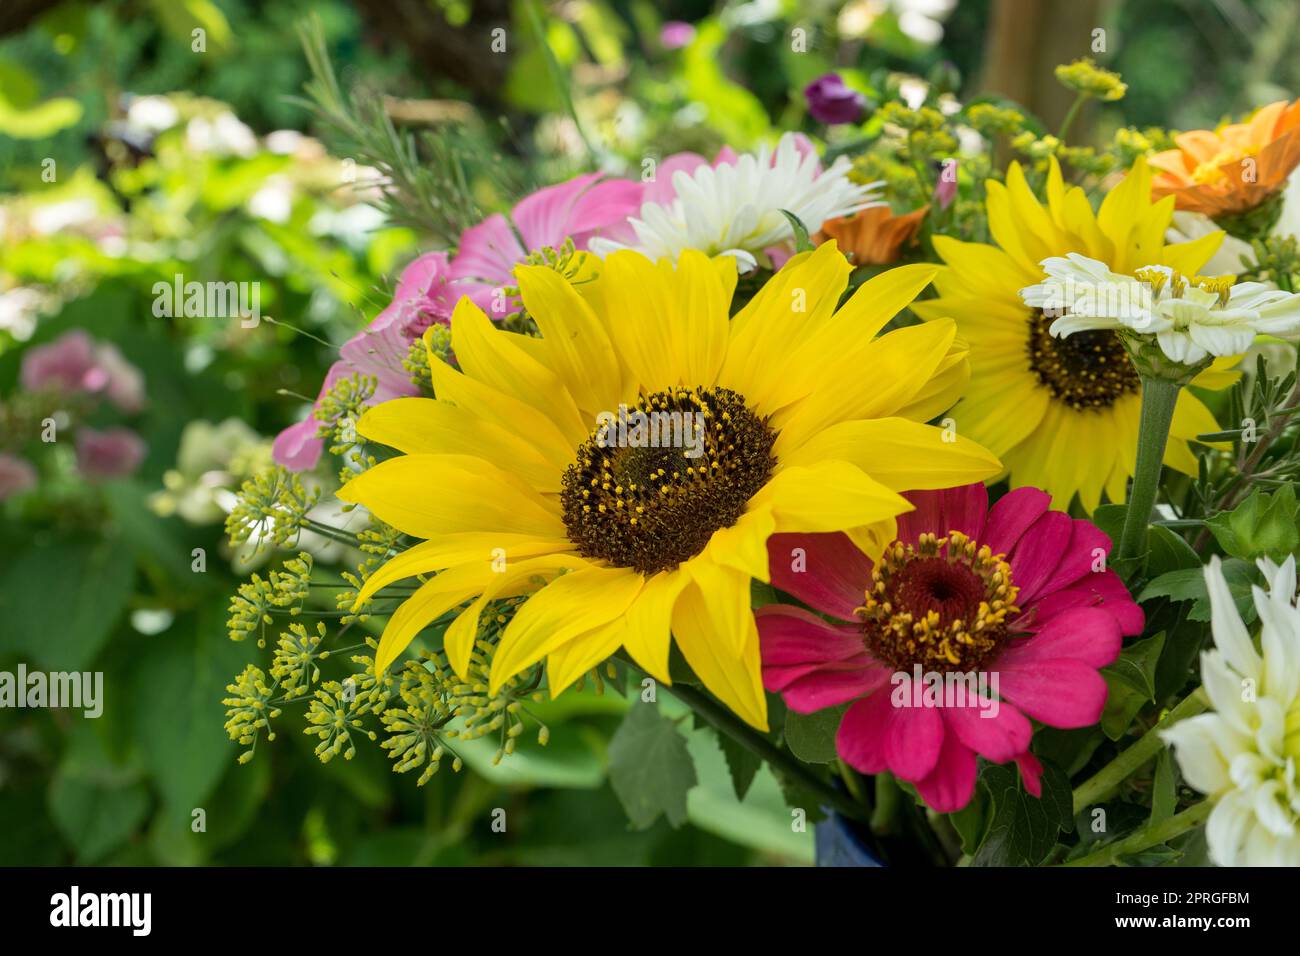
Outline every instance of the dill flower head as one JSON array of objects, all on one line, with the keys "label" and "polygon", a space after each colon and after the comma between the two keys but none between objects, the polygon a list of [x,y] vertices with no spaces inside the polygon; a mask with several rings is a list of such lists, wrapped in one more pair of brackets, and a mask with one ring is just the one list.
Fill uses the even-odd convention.
[{"label": "dill flower head", "polygon": [[1069,64],[1058,65],[1055,69],[1055,76],[1062,85],[1079,93],[1105,101],[1117,101],[1125,95],[1127,88],[1119,74],[1097,66],[1091,58],[1082,58]]},{"label": "dill flower head", "polygon": [[[435,619],[465,605],[445,631],[444,646],[452,671],[467,680],[482,613],[497,598],[526,597],[502,632],[489,669],[488,697],[543,660],[550,694],[558,694],[622,647],[655,678],[669,683],[668,658],[672,639],[703,683],[749,724],[767,726],[756,628],[749,612],[751,579],[769,577],[763,544],[773,531],[848,531],[870,548],[909,505],[897,492],[980,481],[997,470],[997,461],[975,443],[924,424],[951,404],[966,379],[951,323],[936,322],[876,335],[927,284],[935,270],[929,264],[896,268],[863,284],[837,312],[851,267],[832,241],[793,258],[730,320],[735,261],[687,251],[675,264],[624,251],[610,255],[592,280],[576,284],[544,265],[516,268],[521,296],[541,338],[521,336],[497,327],[472,302],[461,300],[450,324],[459,370],[430,356],[436,399],[403,399],[375,406],[358,421],[358,433],[401,452],[354,477],[338,495],[419,541],[365,578],[354,611],[389,583],[432,573],[391,615],[375,658],[381,673]],[[617,427],[619,418],[655,422],[656,438]]]},{"label": "dill flower head", "polygon": [[270,721],[280,716],[280,709],[272,705],[273,691],[263,671],[250,663],[226,689],[231,696],[221,700],[226,708],[227,720],[224,727],[231,740],[251,748],[239,756],[239,763],[247,763],[253,756],[257,739],[265,731],[268,740],[273,740],[275,735],[271,728]]}]

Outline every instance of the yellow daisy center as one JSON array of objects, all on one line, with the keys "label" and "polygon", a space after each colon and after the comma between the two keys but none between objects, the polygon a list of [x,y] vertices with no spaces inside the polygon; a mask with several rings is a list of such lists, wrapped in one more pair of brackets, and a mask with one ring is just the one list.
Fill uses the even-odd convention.
[{"label": "yellow daisy center", "polygon": [[732,526],[743,514],[748,501],[768,480],[776,463],[771,451],[776,433],[746,405],[744,397],[726,388],[669,389],[647,395],[636,405],[610,414],[583,444],[563,477],[561,498],[567,535],[583,555],[648,574],[669,570],[701,552],[715,531]]},{"label": "yellow daisy center", "polygon": [[1211,159],[1198,164],[1192,174],[1192,180],[1198,185],[1211,185],[1224,179],[1226,174],[1221,168],[1225,164],[1233,162],[1240,162],[1245,159],[1256,155],[1260,149],[1256,146],[1248,146],[1242,149],[1226,147]]},{"label": "yellow daisy center", "polygon": [[1140,379],[1117,335],[1109,330],[1082,331],[1063,337],[1053,337],[1048,330],[1054,320],[1039,309],[1030,314],[1027,348],[1031,368],[1042,385],[1049,389],[1054,398],[1077,410],[1108,408],[1125,395],[1140,392]]},{"label": "yellow daisy center", "polygon": [[857,610],[864,623],[864,640],[869,650],[879,660],[899,670],[910,670],[918,663],[925,671],[966,672],[977,670],[1007,635],[1007,619],[1020,611],[1014,602],[1019,591],[1011,582],[1011,570],[1002,555],[995,555],[987,545],[980,546],[960,532],[953,531],[941,538],[925,533],[914,546],[895,542],[876,563],[864,606]]}]

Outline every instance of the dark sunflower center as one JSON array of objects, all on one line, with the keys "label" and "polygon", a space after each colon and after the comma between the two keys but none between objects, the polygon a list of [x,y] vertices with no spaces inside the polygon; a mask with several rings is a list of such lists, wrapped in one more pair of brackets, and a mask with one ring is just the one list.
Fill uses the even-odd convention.
[{"label": "dark sunflower center", "polygon": [[731,526],[740,518],[750,497],[766,483],[776,462],[771,452],[776,433],[746,405],[742,396],[725,388],[698,389],[676,388],[647,395],[635,406],[604,416],[563,476],[561,497],[567,534],[583,555],[648,574],[670,569],[701,552],[715,531]]},{"label": "dark sunflower center", "polygon": [[1011,584],[1009,565],[986,545],[979,546],[958,531],[941,538],[927,533],[914,546],[896,542],[874,566],[871,586],[859,613],[864,621],[864,642],[876,658],[898,670],[909,671],[918,663],[924,671],[965,672],[977,670],[993,653],[1007,634],[1007,619],[1019,613],[1015,601],[1019,589]]},{"label": "dark sunflower center", "polygon": [[1041,383],[1051,391],[1053,397],[1077,410],[1107,408],[1124,395],[1140,391],[1140,379],[1116,334],[1107,330],[1078,331],[1066,337],[1053,337],[1048,330],[1054,319],[1035,309],[1030,316],[1027,349],[1031,367]]}]

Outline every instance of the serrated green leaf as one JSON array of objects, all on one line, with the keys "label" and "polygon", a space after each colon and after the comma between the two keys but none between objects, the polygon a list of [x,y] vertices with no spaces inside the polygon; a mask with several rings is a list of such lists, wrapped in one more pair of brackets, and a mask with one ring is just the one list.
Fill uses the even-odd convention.
[{"label": "serrated green leaf", "polygon": [[674,828],[681,825],[687,820],[687,792],[697,784],[696,771],[684,738],[673,721],[662,715],[656,705],[639,702],[630,709],[609,744],[609,779],[633,826],[640,830],[649,827],[663,814]]},{"label": "serrated green leaf", "polygon": [[731,778],[734,792],[737,799],[743,801],[753,781],[755,775],[762,765],[762,760],[751,751],[726,734],[718,734],[718,741],[724,755]]},{"label": "serrated green leaf", "polygon": [[[1202,568],[1196,567],[1167,572],[1149,582],[1137,596],[1140,604],[1163,596],[1174,601],[1194,601],[1188,615],[1189,620],[1203,622],[1210,621],[1211,609]],[[1257,618],[1250,587],[1255,583],[1256,572],[1253,565],[1236,558],[1231,558],[1221,563],[1221,567],[1237,610],[1247,625]]]},{"label": "serrated green leaf", "polygon": [[1234,557],[1251,561],[1264,555],[1275,561],[1282,561],[1289,555],[1300,551],[1300,520],[1294,488],[1288,483],[1271,495],[1256,488],[1249,497],[1230,512],[1222,512],[1207,520],[1207,525],[1225,552]]},{"label": "serrated green leaf", "polygon": [[1116,741],[1126,733],[1133,720],[1145,705],[1155,700],[1155,672],[1165,640],[1164,631],[1128,646],[1116,662],[1102,669],[1101,673],[1108,685],[1108,693],[1100,724],[1104,734]]},{"label": "serrated green leaf", "polygon": [[986,789],[990,802],[990,826],[982,844],[972,859],[974,866],[1032,866],[1042,862],[1057,844],[1058,834],[1072,827],[1072,799],[1069,781],[1060,770],[1050,763],[1045,763],[1041,780],[1043,796],[1036,798],[1023,789],[1018,772],[1014,766],[988,764],[981,771],[979,784]]}]

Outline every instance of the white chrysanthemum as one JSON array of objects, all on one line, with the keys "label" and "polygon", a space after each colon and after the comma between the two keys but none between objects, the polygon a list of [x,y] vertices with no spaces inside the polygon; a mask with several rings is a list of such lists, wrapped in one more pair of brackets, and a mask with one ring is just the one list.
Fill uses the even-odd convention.
[{"label": "white chrysanthemum", "polygon": [[1206,830],[1211,859],[1220,866],[1300,866],[1300,783],[1296,776],[1300,756],[1300,610],[1295,605],[1296,563],[1292,556],[1280,567],[1265,559],[1258,562],[1271,589],[1252,588],[1261,626],[1260,651],[1255,646],[1237,610],[1217,557],[1204,569],[1212,608],[1212,629],[1216,648],[1202,654],[1202,684],[1214,710],[1179,722],[1160,736],[1173,747],[1185,781],[1215,802]]},{"label": "white chrysanthemum", "polygon": [[1234,276],[1188,278],[1163,265],[1146,266],[1129,275],[1112,273],[1105,264],[1073,252],[1065,257],[1050,257],[1040,263],[1048,279],[1020,291],[1026,305],[1059,315],[1048,330],[1057,337],[1082,331],[1104,329],[1154,337],[1163,353],[1172,361],[1195,366],[1210,356],[1223,357],[1246,352],[1258,334],[1293,335],[1300,331],[1300,296],[1257,282],[1236,283]]},{"label": "white chrysanthemum", "polygon": [[877,205],[880,183],[858,184],[849,179],[850,162],[841,156],[827,169],[818,173],[818,157],[811,151],[801,156],[792,133],[781,138],[774,153],[766,144],[757,153],[741,155],[735,162],[710,166],[704,163],[691,173],[679,170],[673,175],[674,199],[668,204],[647,203],[641,207],[639,218],[629,218],[637,240],[625,244],[602,238],[591,239],[588,248],[602,256],[623,248],[632,248],[653,259],[666,258],[675,261],[684,250],[697,249],[711,256],[728,254],[738,259],[742,272],[755,268],[758,256],[773,247],[793,247],[794,231],[781,209],[794,214],[812,234],[818,230],[824,221]]}]

